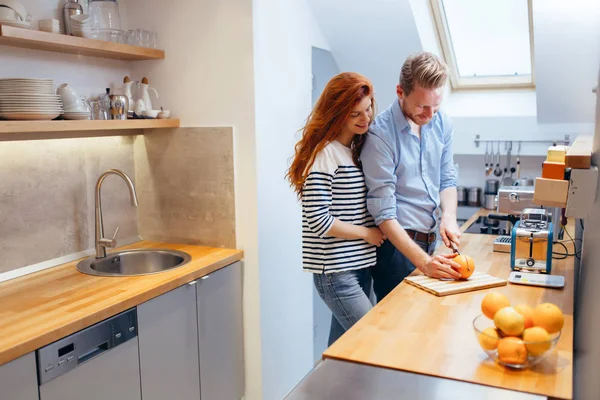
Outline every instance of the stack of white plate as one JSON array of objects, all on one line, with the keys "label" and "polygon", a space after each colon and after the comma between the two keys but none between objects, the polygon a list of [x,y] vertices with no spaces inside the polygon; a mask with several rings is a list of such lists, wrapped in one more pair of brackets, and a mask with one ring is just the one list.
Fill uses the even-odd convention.
[{"label": "stack of white plate", "polygon": [[0,118],[10,120],[51,120],[63,114],[63,108],[60,96],[55,94],[54,83],[52,79],[41,79],[12,78],[8,79],[0,79]]},{"label": "stack of white plate", "polygon": [[90,111],[69,111],[65,110],[64,113],[64,119],[69,120],[86,120],[90,119],[91,113]]}]

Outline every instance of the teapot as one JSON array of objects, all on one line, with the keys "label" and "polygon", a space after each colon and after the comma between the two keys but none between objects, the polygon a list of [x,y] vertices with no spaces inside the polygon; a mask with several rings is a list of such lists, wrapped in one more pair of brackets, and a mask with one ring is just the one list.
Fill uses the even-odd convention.
[{"label": "teapot", "polygon": [[136,95],[134,101],[134,106],[136,114],[141,115],[137,110],[152,110],[153,106],[152,101],[150,97],[150,92],[153,92],[155,97],[155,102],[158,103],[159,96],[157,92],[154,88],[149,86],[148,78],[144,77],[141,82],[135,82]]}]

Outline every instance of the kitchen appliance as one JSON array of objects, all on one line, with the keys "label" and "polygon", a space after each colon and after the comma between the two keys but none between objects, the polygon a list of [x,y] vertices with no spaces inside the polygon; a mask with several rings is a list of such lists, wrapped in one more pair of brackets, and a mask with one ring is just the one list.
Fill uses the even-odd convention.
[{"label": "kitchen appliance", "polygon": [[553,225],[550,221],[548,211],[544,209],[534,208],[528,208],[523,210],[520,220],[515,223],[511,235],[511,268],[514,270],[527,270],[545,273],[550,273],[552,265]]},{"label": "kitchen appliance", "polygon": [[508,234],[509,233],[500,227],[500,221],[488,218],[489,217],[479,216],[465,231],[465,233],[481,234],[485,234],[500,235]]},{"label": "kitchen appliance", "polygon": [[507,285],[507,281],[490,275],[479,272],[474,272],[468,279],[459,281],[455,280],[442,280],[435,278],[431,278],[424,275],[412,276],[405,278],[405,282],[437,296],[443,296],[496,287]]},{"label": "kitchen appliance", "polygon": [[63,7],[63,13],[64,31],[66,35],[73,35],[71,24],[71,15],[79,15],[83,14],[83,10],[82,6],[78,2],[78,0],[67,0]]},{"label": "kitchen appliance", "polygon": [[510,253],[511,251],[511,245],[512,241],[511,236],[510,236],[503,235],[496,238],[493,243],[493,251],[495,252]]},{"label": "kitchen appliance", "polygon": [[513,271],[510,275],[508,281],[512,283],[517,284],[536,286],[554,288],[560,288],[564,287],[564,276],[554,275],[544,275],[536,273],[530,273],[518,271]]},{"label": "kitchen appliance", "polygon": [[477,187],[473,187],[468,189],[468,205],[471,206],[480,207],[481,205],[481,188]]},{"label": "kitchen appliance", "polygon": [[533,179],[529,178],[519,178],[517,179],[516,179],[513,185],[514,186],[533,186],[535,185],[535,181]]},{"label": "kitchen appliance", "polygon": [[139,359],[136,309],[133,308],[57,341],[36,351],[39,382],[40,400],[97,400],[116,399],[141,400]]},{"label": "kitchen appliance", "polygon": [[536,205],[533,204],[534,186],[501,186],[498,192],[498,212],[505,214],[520,215],[523,210],[527,208],[536,208]]},{"label": "kitchen appliance", "polygon": [[458,188],[457,186],[457,201],[458,205],[467,205],[468,202],[467,197],[468,196],[466,187],[459,186]]}]

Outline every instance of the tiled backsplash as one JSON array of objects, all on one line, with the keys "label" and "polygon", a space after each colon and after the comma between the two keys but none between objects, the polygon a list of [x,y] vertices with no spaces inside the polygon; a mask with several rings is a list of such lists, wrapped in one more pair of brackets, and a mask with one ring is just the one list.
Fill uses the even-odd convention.
[{"label": "tiled backsplash", "polygon": [[[116,137],[90,138],[4,142],[0,143],[0,273],[92,248],[94,244],[94,189],[98,176],[107,169],[118,168],[134,178],[133,138],[129,136]],[[112,234],[117,226],[121,227],[118,238],[128,238],[137,236],[137,212],[130,204],[128,191],[123,181],[114,175],[105,180],[102,189],[102,199],[104,214],[104,226],[106,234]]]},{"label": "tiled backsplash", "polygon": [[136,179],[140,203],[139,214],[139,230],[143,239],[207,245],[217,247],[235,247],[234,169],[233,156],[233,137],[231,128],[177,128],[150,132],[135,139],[135,159]]},{"label": "tiled backsplash", "polygon": [[231,128],[180,128],[167,130],[145,131],[146,135],[0,142],[0,274],[9,271],[94,248],[94,190],[99,175],[107,169],[115,168],[123,170],[134,182],[139,197],[139,208],[132,208],[126,184],[118,177],[110,174],[102,185],[102,201],[105,236],[112,235],[118,225],[120,229],[117,240],[120,244],[140,236],[145,239],[199,244],[220,247],[235,247],[234,183],[233,172],[233,140]]}]

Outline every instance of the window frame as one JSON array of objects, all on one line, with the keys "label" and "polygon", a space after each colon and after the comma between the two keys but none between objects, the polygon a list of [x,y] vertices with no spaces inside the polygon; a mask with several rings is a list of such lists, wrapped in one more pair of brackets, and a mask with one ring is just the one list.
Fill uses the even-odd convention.
[{"label": "window frame", "polygon": [[519,76],[493,77],[459,77],[456,59],[450,40],[450,34],[446,18],[444,14],[442,0],[430,0],[429,3],[437,39],[443,57],[450,69],[449,73],[451,88],[455,90],[490,89],[512,89],[535,88],[534,40],[533,31],[533,23],[532,0],[527,0],[529,28],[530,51],[531,73],[531,77]]}]

